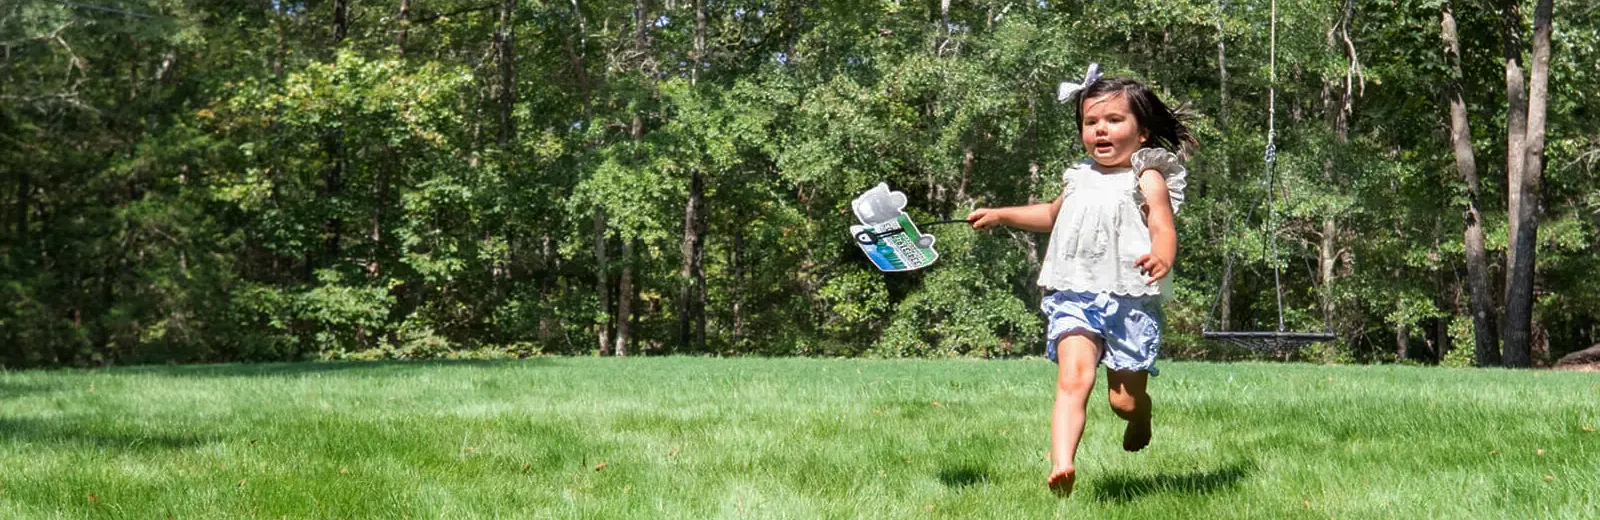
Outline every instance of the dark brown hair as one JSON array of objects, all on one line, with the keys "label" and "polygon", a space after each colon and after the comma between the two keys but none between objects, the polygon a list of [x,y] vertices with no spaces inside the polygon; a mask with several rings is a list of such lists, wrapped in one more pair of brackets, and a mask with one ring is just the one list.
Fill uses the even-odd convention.
[{"label": "dark brown hair", "polygon": [[1198,142],[1188,128],[1186,122],[1191,116],[1183,106],[1174,111],[1161,101],[1151,90],[1138,81],[1130,78],[1112,77],[1094,81],[1077,93],[1075,116],[1076,127],[1081,129],[1083,118],[1083,104],[1085,100],[1109,94],[1121,94],[1127,99],[1131,111],[1141,130],[1148,132],[1146,144],[1170,150],[1186,161],[1198,147]]}]

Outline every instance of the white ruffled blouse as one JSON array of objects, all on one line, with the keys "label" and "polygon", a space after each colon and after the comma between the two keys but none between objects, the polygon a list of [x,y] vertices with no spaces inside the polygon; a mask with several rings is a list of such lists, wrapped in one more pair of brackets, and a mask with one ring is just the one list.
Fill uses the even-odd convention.
[{"label": "white ruffled blouse", "polygon": [[1176,155],[1164,148],[1143,148],[1133,154],[1131,167],[1107,169],[1090,160],[1084,160],[1068,168],[1063,175],[1064,199],[1051,233],[1038,284],[1049,290],[1100,293],[1135,296],[1163,295],[1171,297],[1170,274],[1158,284],[1152,286],[1134,262],[1151,251],[1151,239],[1143,211],[1144,197],[1138,186],[1138,172],[1156,168],[1165,178],[1174,215],[1182,204],[1187,172]]}]

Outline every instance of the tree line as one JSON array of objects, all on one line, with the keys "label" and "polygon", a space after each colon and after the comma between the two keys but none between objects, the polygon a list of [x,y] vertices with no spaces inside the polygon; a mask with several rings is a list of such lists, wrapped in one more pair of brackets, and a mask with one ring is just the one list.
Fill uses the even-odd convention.
[{"label": "tree line", "polygon": [[[1046,201],[1060,192],[1059,172],[1082,153],[1069,109],[1054,100],[1055,84],[1080,78],[1087,63],[1141,79],[1194,112],[1202,149],[1192,161],[1164,353],[1180,358],[1233,359],[1245,352],[1201,339],[1202,330],[1276,330],[1280,296],[1286,329],[1335,332],[1339,339],[1294,353],[1300,360],[1531,367],[1600,341],[1600,72],[1600,8],[1584,0],[1211,0],[1064,1],[564,0],[133,0],[115,3],[20,0],[0,5],[0,367],[81,366],[137,363],[575,354],[857,355],[1009,357],[1043,352],[1036,277],[1042,236],[937,228],[940,264],[913,274],[879,274],[850,241],[850,200],[881,181],[907,193],[917,220],[958,218],[974,207]],[[1269,113],[1275,114],[1276,177],[1263,168]]]}]

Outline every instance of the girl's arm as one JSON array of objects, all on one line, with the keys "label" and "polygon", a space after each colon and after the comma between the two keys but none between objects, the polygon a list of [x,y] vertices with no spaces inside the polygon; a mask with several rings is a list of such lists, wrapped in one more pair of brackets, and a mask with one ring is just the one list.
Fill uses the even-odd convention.
[{"label": "girl's arm", "polygon": [[977,208],[967,215],[966,219],[974,229],[986,229],[999,225],[1035,232],[1049,232],[1053,229],[1056,218],[1059,213],[1064,196],[1059,196],[1054,202],[1020,206],[997,208]]},{"label": "girl's arm", "polygon": [[1145,199],[1147,213],[1146,218],[1152,244],[1151,252],[1139,258],[1136,263],[1151,279],[1149,284],[1154,284],[1169,274],[1176,255],[1177,243],[1172,205],[1169,197],[1168,186],[1160,172],[1154,169],[1147,169],[1140,173],[1139,187]]}]

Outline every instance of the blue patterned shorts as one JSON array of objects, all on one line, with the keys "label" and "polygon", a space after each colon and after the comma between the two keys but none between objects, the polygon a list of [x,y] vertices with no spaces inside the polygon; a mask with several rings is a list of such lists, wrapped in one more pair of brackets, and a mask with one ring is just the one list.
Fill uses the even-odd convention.
[{"label": "blue patterned shorts", "polygon": [[1113,370],[1147,371],[1154,376],[1159,372],[1154,366],[1161,342],[1161,318],[1160,296],[1132,296],[1064,291],[1047,294],[1040,304],[1047,320],[1047,357],[1054,362],[1058,362],[1056,345],[1062,336],[1072,332],[1086,332],[1104,340],[1105,348],[1101,354],[1100,362]]}]

